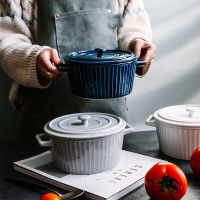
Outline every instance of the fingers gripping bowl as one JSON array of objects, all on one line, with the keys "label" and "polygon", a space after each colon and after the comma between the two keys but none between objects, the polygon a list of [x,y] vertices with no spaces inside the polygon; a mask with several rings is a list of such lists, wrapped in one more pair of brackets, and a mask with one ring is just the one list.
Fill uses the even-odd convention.
[{"label": "fingers gripping bowl", "polygon": [[145,123],[148,125],[156,127],[159,144],[161,151],[165,154],[172,157],[185,160],[189,160],[192,153],[200,144],[200,105],[174,105],[157,110],[154,114],[149,116]]},{"label": "fingers gripping bowl", "polygon": [[[46,124],[44,128],[45,133],[36,135],[36,138],[41,146],[46,147],[44,146],[50,147],[54,162],[57,168],[65,172],[72,174],[90,174],[99,173],[111,169],[117,165],[120,159],[124,134],[133,132],[133,128],[127,124],[124,120],[116,116],[104,113],[74,113],[76,114],[65,115],[54,119]],[[48,135],[49,140],[44,140],[44,135]]]}]

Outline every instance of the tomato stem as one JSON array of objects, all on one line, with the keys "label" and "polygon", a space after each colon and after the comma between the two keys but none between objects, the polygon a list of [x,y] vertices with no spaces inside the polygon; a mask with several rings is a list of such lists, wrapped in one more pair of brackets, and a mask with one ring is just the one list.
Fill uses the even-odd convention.
[{"label": "tomato stem", "polygon": [[152,180],[152,182],[157,183],[159,183],[161,186],[162,191],[169,192],[171,194],[172,198],[176,200],[175,196],[174,195],[174,191],[181,191],[182,189],[182,188],[181,184],[177,180],[166,175],[164,175],[162,179],[154,180]]}]

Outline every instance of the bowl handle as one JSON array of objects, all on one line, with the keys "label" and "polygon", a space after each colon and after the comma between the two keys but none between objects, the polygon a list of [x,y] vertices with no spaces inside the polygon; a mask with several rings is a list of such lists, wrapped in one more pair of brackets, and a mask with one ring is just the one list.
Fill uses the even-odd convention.
[{"label": "bowl handle", "polygon": [[132,133],[134,132],[134,128],[128,123],[126,121],[126,127],[125,128],[124,135],[131,133]]},{"label": "bowl handle", "polygon": [[141,60],[137,60],[136,62],[136,66],[139,67],[143,67],[146,63],[146,62]]},{"label": "bowl handle", "polygon": [[145,122],[146,125],[148,125],[156,127],[156,121],[154,115],[150,115]]},{"label": "bowl handle", "polygon": [[65,62],[65,63],[56,64],[55,66],[57,67],[59,71],[64,72],[66,72],[72,69],[72,67],[69,63]]},{"label": "bowl handle", "polygon": [[51,147],[52,145],[52,141],[49,139],[47,139],[47,134],[45,133],[41,133],[43,134],[39,134],[35,136],[38,142],[41,147]]}]

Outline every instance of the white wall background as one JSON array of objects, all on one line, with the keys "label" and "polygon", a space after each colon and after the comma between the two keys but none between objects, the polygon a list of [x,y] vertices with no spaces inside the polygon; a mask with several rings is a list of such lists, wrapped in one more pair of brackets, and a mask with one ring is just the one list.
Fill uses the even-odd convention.
[{"label": "white wall background", "polygon": [[163,107],[180,104],[200,104],[200,26],[200,5],[199,0],[191,0],[187,1],[177,0],[169,0],[165,1],[155,0],[144,0],[145,5],[151,19],[154,38],[153,41],[157,46],[158,50],[151,68],[146,76],[142,78],[137,78],[135,79],[133,92],[128,97],[130,123],[134,126],[136,131],[153,129],[155,128],[145,125],[144,123],[148,116]]},{"label": "white wall background", "polygon": [[[155,128],[143,124],[149,115],[154,113],[157,109],[171,105],[182,104],[200,104],[200,23],[200,5],[199,0],[189,0],[185,1],[179,0],[169,0],[165,1],[161,0],[144,0],[145,5],[151,19],[154,36],[154,43],[157,45],[158,49],[157,53],[151,68],[146,76],[142,78],[136,78],[133,91],[128,98],[130,123],[134,126],[136,131],[147,130],[153,129]],[[10,84],[11,83],[7,76],[0,70],[0,135],[0,140],[5,139],[10,139],[14,137],[14,131],[16,124],[16,113],[11,107],[8,101],[8,96]]]}]

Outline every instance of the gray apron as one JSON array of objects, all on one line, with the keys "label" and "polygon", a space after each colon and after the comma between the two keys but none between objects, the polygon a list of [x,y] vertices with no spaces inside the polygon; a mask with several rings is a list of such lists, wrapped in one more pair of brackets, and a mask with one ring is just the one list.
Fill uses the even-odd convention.
[{"label": "gray apron", "polygon": [[[121,23],[121,16],[114,13],[114,7],[116,6],[117,0],[50,0],[38,0],[38,30],[36,43],[42,45],[48,45],[58,50],[60,58],[70,52],[98,48],[117,48],[117,28]],[[42,130],[43,131],[44,124],[56,117],[72,113],[83,112],[101,112],[114,114],[127,120],[127,113],[126,98],[124,97],[109,99],[86,99],[77,97],[72,94],[69,83],[67,73],[64,73],[55,80],[48,89],[39,89],[22,87],[21,94],[24,99],[24,103],[20,110],[20,115],[19,120],[18,131],[22,136],[39,134]]]}]

